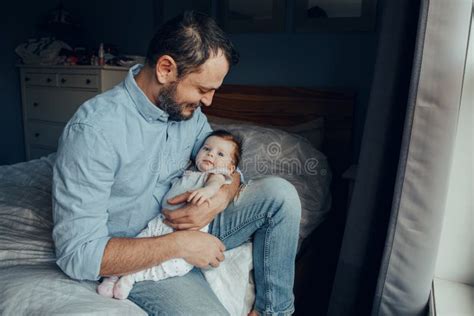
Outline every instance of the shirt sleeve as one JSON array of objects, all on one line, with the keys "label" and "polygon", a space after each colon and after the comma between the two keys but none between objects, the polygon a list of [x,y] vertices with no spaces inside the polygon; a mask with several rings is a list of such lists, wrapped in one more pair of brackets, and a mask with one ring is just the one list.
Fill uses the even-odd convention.
[{"label": "shirt sleeve", "polygon": [[98,280],[104,250],[110,238],[107,226],[108,216],[107,208],[111,190],[114,180],[115,168],[117,161],[116,155],[113,154],[112,147],[98,129],[86,124],[77,123],[67,125],[60,139],[57,158],[53,171],[52,201],[54,226],[53,231],[53,238],[56,250],[57,264],[66,274],[75,279],[84,280]]}]

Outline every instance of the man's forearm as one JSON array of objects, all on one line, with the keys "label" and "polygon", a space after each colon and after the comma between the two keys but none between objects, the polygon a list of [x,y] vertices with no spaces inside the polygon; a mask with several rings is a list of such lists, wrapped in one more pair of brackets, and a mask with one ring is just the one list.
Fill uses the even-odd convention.
[{"label": "man's forearm", "polygon": [[143,238],[114,238],[110,239],[106,246],[102,260],[100,271],[101,276],[123,275],[135,272],[160,264],[160,263],[173,258],[179,257],[179,249],[176,244],[174,233],[163,235],[164,236]]},{"label": "man's forearm", "polygon": [[226,199],[226,205],[231,202],[237,193],[240,187],[240,176],[238,172],[234,172],[232,175],[232,183],[227,185],[224,185],[220,188],[219,193],[223,193],[223,194]]}]

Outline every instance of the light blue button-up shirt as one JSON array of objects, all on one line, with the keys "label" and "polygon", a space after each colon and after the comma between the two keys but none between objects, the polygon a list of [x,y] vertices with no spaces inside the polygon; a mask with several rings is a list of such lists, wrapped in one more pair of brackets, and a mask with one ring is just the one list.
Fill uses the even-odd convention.
[{"label": "light blue button-up shirt", "polygon": [[66,126],[60,139],[53,178],[53,216],[54,222],[53,237],[56,249],[57,263],[64,272],[73,278],[78,279],[98,280],[103,253],[108,240],[112,237],[135,237],[160,211],[162,198],[169,188],[172,179],[181,175],[191,156],[196,154],[203,141],[211,129],[204,114],[198,108],[190,120],[178,122],[169,121],[166,113],[150,102],[136,83],[134,77],[140,70],[140,66],[135,66],[130,70],[126,79],[114,88],[85,102],[78,110]]}]

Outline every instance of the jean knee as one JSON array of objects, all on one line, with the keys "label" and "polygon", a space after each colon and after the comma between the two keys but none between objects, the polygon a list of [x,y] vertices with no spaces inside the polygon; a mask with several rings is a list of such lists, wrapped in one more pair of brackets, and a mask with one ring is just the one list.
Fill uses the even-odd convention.
[{"label": "jean knee", "polygon": [[280,199],[284,202],[296,203],[299,204],[299,196],[295,186],[285,179],[280,177],[273,176],[261,179],[264,183],[263,184],[263,193],[267,196],[273,198]]},{"label": "jean knee", "polygon": [[281,207],[280,210],[289,214],[284,215],[292,218],[299,222],[301,217],[301,204],[299,196],[295,186],[285,179],[278,177],[273,176],[271,177],[261,179],[261,191],[265,198],[273,200],[285,207]]}]

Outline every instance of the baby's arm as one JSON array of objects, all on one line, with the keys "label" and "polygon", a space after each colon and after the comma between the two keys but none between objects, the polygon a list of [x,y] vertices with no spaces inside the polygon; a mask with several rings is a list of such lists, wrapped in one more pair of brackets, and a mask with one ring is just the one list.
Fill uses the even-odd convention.
[{"label": "baby's arm", "polygon": [[205,202],[209,203],[209,199],[215,195],[219,190],[226,182],[226,177],[222,174],[214,174],[210,173],[208,178],[203,188],[198,189],[192,192],[188,198],[187,202],[195,204],[199,206]]}]

